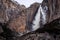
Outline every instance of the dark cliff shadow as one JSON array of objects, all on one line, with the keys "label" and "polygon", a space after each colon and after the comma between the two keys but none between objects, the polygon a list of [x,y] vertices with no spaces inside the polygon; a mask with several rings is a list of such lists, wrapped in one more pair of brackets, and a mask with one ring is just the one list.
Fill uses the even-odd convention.
[{"label": "dark cliff shadow", "polygon": [[8,28],[7,27],[8,23],[4,24],[0,23],[1,28],[2,26],[3,31],[4,32],[0,33],[0,36],[4,37],[5,38],[7,39],[5,40],[13,40],[13,37],[17,37],[15,36],[19,33],[13,31]]},{"label": "dark cliff shadow", "polygon": [[45,32],[45,31],[51,34],[60,34],[60,19],[55,19],[57,20],[53,20],[52,22],[45,24],[43,28],[40,28],[34,32],[40,32],[38,33]]}]

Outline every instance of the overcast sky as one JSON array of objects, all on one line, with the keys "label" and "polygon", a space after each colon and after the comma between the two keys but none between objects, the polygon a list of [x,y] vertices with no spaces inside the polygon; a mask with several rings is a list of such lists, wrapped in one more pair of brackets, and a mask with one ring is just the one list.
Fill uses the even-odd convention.
[{"label": "overcast sky", "polygon": [[41,3],[43,0],[14,0],[17,1],[19,4],[24,5],[27,7],[28,7],[35,2]]}]

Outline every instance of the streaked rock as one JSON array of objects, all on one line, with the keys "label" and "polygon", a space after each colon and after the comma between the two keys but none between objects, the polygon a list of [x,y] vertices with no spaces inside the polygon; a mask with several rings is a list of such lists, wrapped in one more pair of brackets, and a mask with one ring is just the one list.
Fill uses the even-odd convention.
[{"label": "streaked rock", "polygon": [[[20,16],[19,16],[16,18],[10,21],[10,22],[7,27],[13,31],[15,31],[22,35],[23,34],[27,33],[27,31],[30,31],[31,26],[29,25],[32,25],[28,23],[32,23],[33,20],[37,10],[40,4],[39,3],[35,3],[33,4],[28,8],[22,11],[21,12]],[[30,27],[30,28],[29,29],[29,27]]]}]

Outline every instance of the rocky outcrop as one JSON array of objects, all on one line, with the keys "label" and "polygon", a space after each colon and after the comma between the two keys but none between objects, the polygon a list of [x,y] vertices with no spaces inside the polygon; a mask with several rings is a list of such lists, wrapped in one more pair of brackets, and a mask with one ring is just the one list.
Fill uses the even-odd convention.
[{"label": "rocky outcrop", "polygon": [[37,12],[40,5],[39,3],[35,3],[33,4],[28,8],[27,9],[27,21],[26,19],[27,23],[28,30],[31,30],[32,28],[32,23],[34,19],[35,21],[35,16]]},{"label": "rocky outcrop", "polygon": [[[8,40],[14,36],[17,36],[19,32],[19,36],[20,35],[27,33],[29,31],[30,31],[31,26],[29,25],[31,25],[34,18],[35,14],[36,13],[38,8],[40,4],[39,3],[35,3],[33,4],[28,8],[27,8],[23,5],[19,5],[19,4],[11,0],[3,0],[5,1],[1,0],[0,3],[1,3],[0,7],[1,5],[0,9],[1,7],[0,12],[1,10],[0,14],[1,12],[0,18],[1,28],[3,31],[3,33],[2,31],[0,35],[2,36],[7,38]],[[7,36],[8,37],[6,37],[6,36]]]},{"label": "rocky outcrop", "polygon": [[[57,35],[60,34],[60,31],[59,31],[60,30],[60,19],[59,18],[60,18],[60,14],[59,14],[60,12],[59,10],[60,10],[60,5],[59,5],[60,3],[59,3],[60,1],[59,0],[43,0],[43,2],[40,5],[39,3],[35,3],[31,5],[29,8],[26,8],[24,5],[21,5],[14,1],[11,0],[0,0],[0,38],[1,40],[20,40],[21,39],[21,40],[46,40],[47,39],[47,40],[55,40],[55,39],[58,40],[60,36]],[[34,18],[39,7],[41,5],[42,8],[45,10],[48,10],[46,11],[46,22],[47,22],[47,24],[45,24],[43,28],[41,28],[31,33],[31,28],[33,27],[31,25],[32,25],[32,21],[34,20]],[[46,34],[45,32],[47,32]],[[24,35],[25,33],[26,35]],[[42,15],[41,16],[42,17]],[[21,36],[21,35],[23,35]],[[21,37],[23,37],[21,38]],[[42,19],[41,19],[42,20]],[[24,39],[23,39],[24,38]]]},{"label": "rocky outcrop", "polygon": [[[59,0],[43,0],[42,5],[43,8],[46,8],[47,5],[48,9],[48,10],[46,14],[46,17],[47,21],[46,19],[47,23],[46,25],[50,25],[48,27],[44,27],[48,29],[48,28],[53,29],[60,29],[59,27],[60,25],[59,20],[60,22],[60,15],[59,11],[60,13],[59,9],[60,11],[59,4]],[[59,26],[58,27],[58,25],[59,25]],[[52,26],[53,26],[53,27],[52,28]]]},{"label": "rocky outcrop", "polygon": [[59,12],[60,8],[60,5],[59,4],[60,0],[51,0],[47,2],[49,3],[48,4],[50,13],[50,19],[48,20],[52,20],[50,21],[60,18],[60,10]]},{"label": "rocky outcrop", "polygon": [[[59,40],[60,39],[58,35],[60,35],[60,13],[59,13],[60,11],[59,10],[60,10],[60,7],[59,7],[60,5],[59,5],[60,3],[59,3],[60,1],[59,0],[43,0],[43,2],[42,2],[42,7],[43,9],[46,10],[46,6],[48,9],[46,13],[47,16],[46,17],[47,20],[46,21],[47,21],[47,24],[45,24],[43,28],[39,29],[36,31],[35,35],[34,32],[32,34],[30,33],[30,34],[24,35],[24,37],[26,40],[46,40],[45,38],[46,38],[47,35],[45,36],[46,37],[41,39],[42,38],[38,39],[39,37],[37,37],[37,34],[36,34],[37,32],[42,33],[40,36],[42,36],[42,34],[44,35],[45,33],[44,32],[48,32],[48,34],[50,34],[50,37],[53,37],[49,39],[47,38],[47,40]],[[32,36],[32,35],[34,35]],[[43,34],[44,33],[44,34]],[[36,36],[35,36],[36,35]],[[49,37],[49,36],[48,36]],[[36,38],[37,37],[37,38]],[[36,38],[36,39],[35,38]],[[24,40],[24,39],[23,39]]]},{"label": "rocky outcrop", "polygon": [[43,8],[45,6],[49,7],[48,8],[47,15],[47,21],[48,23],[59,18],[60,18],[60,12],[59,14],[60,10],[59,12],[60,8],[60,4],[59,6],[60,2],[59,4],[60,1],[58,0],[44,0],[42,3]]},{"label": "rocky outcrop", "polygon": [[22,5],[22,6],[15,2],[11,0],[0,0],[0,23],[5,23],[10,20],[11,17],[12,19],[16,17],[16,15],[20,14],[20,12],[26,8],[26,7]]},{"label": "rocky outcrop", "polygon": [[2,38],[3,40],[5,36],[6,39],[6,36],[8,40],[8,35],[10,39],[11,36],[15,36],[16,31],[13,31],[9,28],[7,26],[9,23],[11,21],[19,16],[20,16],[21,13],[20,12],[25,9],[27,8],[23,5],[21,5],[14,1],[10,0],[0,0],[0,36],[4,36]]}]

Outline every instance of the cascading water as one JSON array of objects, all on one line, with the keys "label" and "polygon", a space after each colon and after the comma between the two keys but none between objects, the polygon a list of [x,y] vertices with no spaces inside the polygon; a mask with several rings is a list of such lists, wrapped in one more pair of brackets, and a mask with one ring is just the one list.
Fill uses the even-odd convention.
[{"label": "cascading water", "polygon": [[[44,25],[46,22],[46,10],[44,10],[41,6],[41,4],[36,14],[35,19],[34,21],[33,19],[32,30],[33,31],[34,31],[41,27],[40,23],[41,19],[41,13],[42,15],[42,24]],[[45,6],[45,8],[46,8],[46,7]]]},{"label": "cascading water", "polygon": [[49,7],[45,6],[42,8],[41,6],[41,10],[40,10],[42,14],[42,24],[46,24],[46,19],[47,13],[46,13],[48,9],[48,8]]},{"label": "cascading water", "polygon": [[33,31],[39,28],[40,26],[39,27],[40,18],[40,14],[41,4],[40,6],[37,13],[36,12],[35,20],[33,20],[32,31]]},{"label": "cascading water", "polygon": [[[47,6],[42,7],[41,5],[40,5],[35,16],[35,20],[33,20],[31,28],[31,30],[27,30],[26,33],[33,32],[31,31],[36,31],[37,29],[42,28],[42,27],[46,22],[46,16]],[[24,34],[22,33],[18,33],[21,34],[17,36],[22,36]],[[43,21],[42,22],[42,23],[39,22]],[[45,11],[45,9],[46,9],[46,10]],[[41,18],[42,18],[42,19],[41,20]],[[43,25],[40,25],[41,24]]]}]

